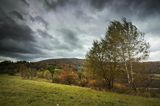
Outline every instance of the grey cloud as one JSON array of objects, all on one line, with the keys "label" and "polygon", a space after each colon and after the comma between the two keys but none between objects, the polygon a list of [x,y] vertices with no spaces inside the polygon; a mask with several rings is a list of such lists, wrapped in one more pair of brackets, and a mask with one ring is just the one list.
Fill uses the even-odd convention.
[{"label": "grey cloud", "polygon": [[48,9],[51,9],[55,10],[57,6],[64,6],[66,2],[70,1],[68,0],[44,0],[44,2],[43,2],[45,7]]},{"label": "grey cloud", "polygon": [[35,44],[33,42],[25,41],[21,42],[23,41],[9,40],[11,39],[7,39],[0,41],[0,48],[1,50],[0,55],[3,56],[7,57],[16,58],[22,60],[27,60],[33,56],[31,55],[35,56],[33,55],[39,56],[40,54],[44,54],[37,48],[36,48]]},{"label": "grey cloud", "polygon": [[21,0],[22,2],[28,6],[30,5],[28,1],[26,0]]},{"label": "grey cloud", "polygon": [[25,41],[27,42],[23,41],[22,43],[22,41],[18,41],[10,39],[4,39],[2,40],[1,40],[0,44],[1,44],[0,48],[1,50],[1,54],[4,53],[8,53],[13,54],[11,53],[15,54],[13,53],[20,54],[32,54],[40,52],[40,51],[36,49],[33,43],[34,42]]},{"label": "grey cloud", "polygon": [[25,12],[25,11],[28,6],[27,6],[22,2],[20,1],[22,0],[0,0],[0,8],[4,10],[5,12],[9,12],[14,10],[18,10],[22,12],[22,11]]},{"label": "grey cloud", "polygon": [[108,3],[112,1],[113,0],[90,0],[90,4],[94,7],[99,10],[102,10],[106,5],[106,3]]},{"label": "grey cloud", "polygon": [[10,14],[16,17],[21,20],[24,20],[23,15],[17,11],[15,10],[13,11],[11,11]]},{"label": "grey cloud", "polygon": [[27,25],[21,25],[15,22],[11,17],[7,16],[3,16],[1,17],[0,15],[0,39],[5,39],[9,38],[7,39],[21,40],[25,41],[26,40],[34,41],[34,39],[35,41],[34,36],[32,36],[33,32]]},{"label": "grey cloud", "polygon": [[64,35],[65,40],[68,40],[77,42],[78,40],[77,35],[76,37],[77,34],[73,31],[69,29],[63,28],[61,30],[60,28],[60,33],[61,31]]},{"label": "grey cloud", "polygon": [[128,0],[130,1],[126,0],[121,0],[123,1],[116,2],[114,1],[112,8],[120,12],[123,12],[127,14],[130,14],[139,16],[141,18],[145,18],[147,16],[151,15],[160,14],[160,11],[158,11],[160,8],[159,6],[160,2],[159,0],[153,0],[155,1],[151,0]]},{"label": "grey cloud", "polygon": [[31,28],[24,24],[17,23],[12,17],[8,16],[7,13],[5,13],[1,8],[0,23],[0,51],[1,49],[0,55],[3,56],[10,57],[23,58],[22,56],[26,54],[32,54],[41,53],[40,49],[39,51],[35,44],[36,40],[35,41],[34,33]]},{"label": "grey cloud", "polygon": [[77,33],[71,30],[66,28],[62,28],[61,30],[60,28],[60,31],[63,35],[63,39],[67,46],[67,44],[72,48],[70,49],[75,48],[82,48],[82,47],[79,40]]},{"label": "grey cloud", "polygon": [[[130,4],[128,5],[133,5],[133,7],[136,7],[133,9],[141,9],[142,10],[142,14],[151,14],[158,13],[159,14],[160,13],[159,8],[160,10],[160,5],[159,7],[160,1],[158,0],[153,0],[155,1],[151,0],[131,0],[131,2],[127,2]],[[139,8],[136,8],[137,6]]]},{"label": "grey cloud", "polygon": [[88,14],[81,10],[77,10],[79,11],[75,11],[75,15],[77,19],[81,20],[88,23],[94,20],[94,18],[88,15]]},{"label": "grey cloud", "polygon": [[54,37],[53,36],[49,34],[45,31],[38,29],[37,32],[44,38],[54,39]]},{"label": "grey cloud", "polygon": [[42,17],[38,16],[34,17],[30,16],[31,20],[34,22],[42,23],[47,30],[48,28],[48,22],[43,19]]},{"label": "grey cloud", "polygon": [[102,10],[106,9],[106,8],[110,10],[112,12],[111,15],[114,14],[118,14],[116,15],[121,16],[124,17],[122,16],[138,17],[141,19],[145,19],[146,17],[151,16],[156,14],[160,14],[160,8],[159,4],[160,6],[160,1],[158,0],[90,0],[90,2],[91,6],[95,8],[95,9]]}]

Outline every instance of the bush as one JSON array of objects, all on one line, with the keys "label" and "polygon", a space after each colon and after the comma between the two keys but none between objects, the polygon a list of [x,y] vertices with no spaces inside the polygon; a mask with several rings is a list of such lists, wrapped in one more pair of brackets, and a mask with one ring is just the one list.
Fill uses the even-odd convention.
[{"label": "bush", "polygon": [[7,74],[12,76],[16,74],[17,73],[15,69],[12,69],[14,70],[7,72],[9,73]]},{"label": "bush", "polygon": [[54,83],[60,83],[59,75],[58,74],[54,74],[53,79]]},{"label": "bush", "polygon": [[60,83],[66,84],[70,84],[68,85],[73,84],[77,84],[78,78],[78,76],[76,72],[72,71],[61,71],[60,76],[59,74],[59,79]]},{"label": "bush", "polygon": [[19,69],[20,74],[22,78],[27,79],[32,79],[35,75],[35,71],[25,65],[21,65]]},{"label": "bush", "polygon": [[83,86],[81,87],[87,86],[88,82],[87,79],[83,78],[84,79],[80,79],[78,84],[80,85],[78,86]]},{"label": "bush", "polygon": [[45,70],[41,71],[37,71],[37,77],[40,78],[44,78],[48,80],[52,80],[53,80],[54,84],[55,83],[59,83],[59,71],[55,71],[55,73],[53,75],[53,79],[52,78],[52,76],[50,72],[51,71]]},{"label": "bush", "polygon": [[87,86],[93,88],[104,88],[105,86],[103,82],[104,81],[92,79],[89,79],[88,82]]},{"label": "bush", "polygon": [[37,77],[40,78],[44,78],[44,74],[43,76],[44,72],[45,71],[37,71]]},{"label": "bush", "polygon": [[47,70],[46,69],[43,73],[43,78],[47,79],[48,80],[52,79],[51,73]]}]

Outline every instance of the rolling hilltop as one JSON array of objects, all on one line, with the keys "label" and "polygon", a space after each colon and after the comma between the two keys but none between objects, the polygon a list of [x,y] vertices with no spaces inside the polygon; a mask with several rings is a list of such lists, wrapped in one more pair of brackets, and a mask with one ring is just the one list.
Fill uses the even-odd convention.
[{"label": "rolling hilltop", "polygon": [[59,58],[55,59],[51,59],[43,60],[35,63],[38,64],[40,64],[38,65],[43,67],[45,65],[49,64],[50,65],[54,65],[59,67],[65,70],[66,69],[71,68],[75,70],[79,70],[83,67],[84,59],[72,58]]},{"label": "rolling hilltop", "polygon": [[84,61],[84,59],[72,58],[59,58],[55,59],[49,59],[40,61],[37,63],[51,64],[56,64],[54,65],[59,64],[71,64],[78,65],[82,65]]}]

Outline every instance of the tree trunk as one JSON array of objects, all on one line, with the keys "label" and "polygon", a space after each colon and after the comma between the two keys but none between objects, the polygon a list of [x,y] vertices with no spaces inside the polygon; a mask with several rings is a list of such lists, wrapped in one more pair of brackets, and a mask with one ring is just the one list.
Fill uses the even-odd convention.
[{"label": "tree trunk", "polygon": [[132,89],[136,91],[136,85],[134,79],[133,66],[132,61],[130,61],[130,73],[131,79],[130,77],[131,81],[131,85]]},{"label": "tree trunk", "polygon": [[127,63],[125,61],[125,68],[127,75],[127,79],[129,86],[131,84],[129,71],[127,67]]}]

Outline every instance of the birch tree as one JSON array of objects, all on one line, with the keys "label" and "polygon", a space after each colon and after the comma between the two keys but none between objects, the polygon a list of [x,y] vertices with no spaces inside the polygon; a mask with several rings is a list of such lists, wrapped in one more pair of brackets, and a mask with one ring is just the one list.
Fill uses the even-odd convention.
[{"label": "birch tree", "polygon": [[133,62],[138,62],[145,59],[149,56],[149,43],[146,42],[144,38],[144,33],[140,32],[135,25],[134,25],[130,22],[129,22],[124,18],[120,24],[120,28],[118,29],[122,30],[118,32],[120,33],[117,33],[117,36],[120,36],[120,48],[119,53],[121,60],[121,61],[124,65],[124,68],[127,75],[128,83],[132,89],[136,90],[136,86],[134,76],[136,74],[133,69]]}]

